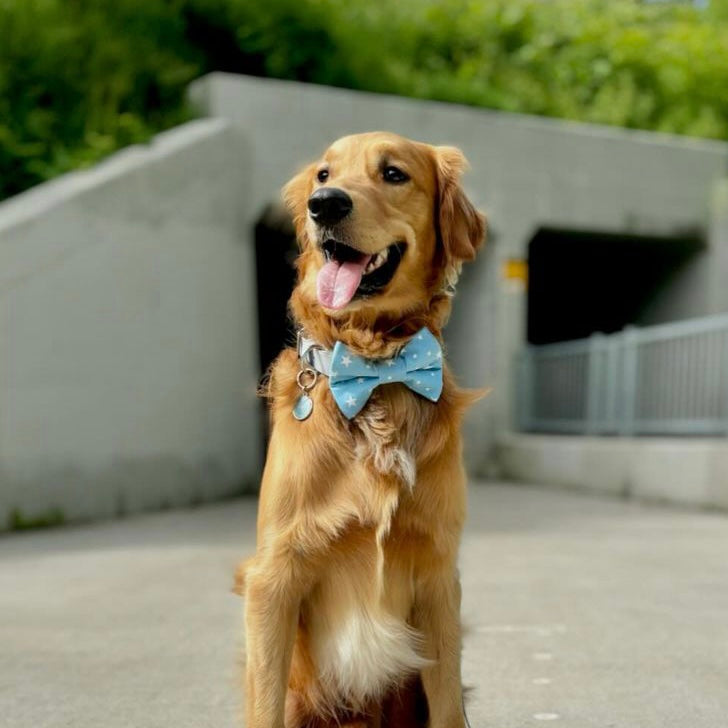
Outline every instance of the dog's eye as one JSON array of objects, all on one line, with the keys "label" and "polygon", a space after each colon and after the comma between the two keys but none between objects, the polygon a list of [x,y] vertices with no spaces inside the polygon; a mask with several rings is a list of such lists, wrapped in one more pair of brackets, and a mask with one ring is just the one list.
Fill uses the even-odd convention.
[{"label": "dog's eye", "polygon": [[320,183],[323,183],[328,179],[329,175],[329,171],[326,169],[321,169],[323,170],[319,170],[317,174],[317,178]]},{"label": "dog's eye", "polygon": [[406,182],[410,179],[408,175],[397,167],[389,165],[385,167],[383,171],[383,178],[386,182],[394,184],[400,184]]}]

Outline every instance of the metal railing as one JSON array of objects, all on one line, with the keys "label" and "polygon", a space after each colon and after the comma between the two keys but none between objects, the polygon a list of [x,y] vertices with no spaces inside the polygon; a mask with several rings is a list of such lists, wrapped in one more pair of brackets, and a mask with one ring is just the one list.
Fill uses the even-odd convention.
[{"label": "metal railing", "polygon": [[518,420],[521,431],[585,434],[652,435],[728,435],[728,318],[727,314],[642,328],[630,327],[619,333],[610,335],[596,334],[588,339],[525,348],[518,356]]}]

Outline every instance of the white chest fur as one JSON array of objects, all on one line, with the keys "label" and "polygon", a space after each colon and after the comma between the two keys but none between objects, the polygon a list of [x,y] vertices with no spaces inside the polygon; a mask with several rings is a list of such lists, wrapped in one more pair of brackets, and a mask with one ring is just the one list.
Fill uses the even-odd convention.
[{"label": "white chest fur", "polygon": [[363,708],[368,699],[380,696],[390,687],[405,676],[424,667],[429,662],[418,654],[419,635],[401,619],[384,613],[373,614],[360,605],[351,605],[351,608],[332,620],[330,613],[324,620],[314,620],[311,637],[314,656],[324,692],[343,700],[353,708]]}]

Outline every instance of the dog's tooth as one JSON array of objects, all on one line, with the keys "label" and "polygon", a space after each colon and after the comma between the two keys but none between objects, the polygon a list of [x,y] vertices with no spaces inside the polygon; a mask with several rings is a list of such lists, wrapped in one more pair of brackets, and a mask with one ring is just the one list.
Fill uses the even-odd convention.
[{"label": "dog's tooth", "polygon": [[385,249],[384,251],[381,251],[372,257],[369,262],[366,266],[364,272],[367,273],[371,272],[377,269],[383,265],[388,260],[389,249]]}]

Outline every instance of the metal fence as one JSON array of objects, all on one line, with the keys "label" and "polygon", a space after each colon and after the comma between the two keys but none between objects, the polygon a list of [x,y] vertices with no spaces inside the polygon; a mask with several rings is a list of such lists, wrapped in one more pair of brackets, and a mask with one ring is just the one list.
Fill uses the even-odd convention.
[{"label": "metal fence", "polygon": [[694,435],[728,435],[728,314],[642,328],[629,327],[616,335],[595,334],[588,339],[541,346],[528,346],[518,356],[518,418],[521,431],[587,434],[652,435],[663,434]]}]

